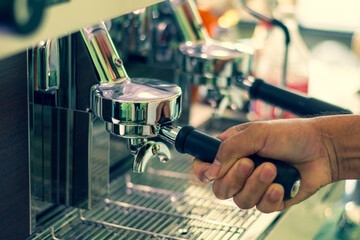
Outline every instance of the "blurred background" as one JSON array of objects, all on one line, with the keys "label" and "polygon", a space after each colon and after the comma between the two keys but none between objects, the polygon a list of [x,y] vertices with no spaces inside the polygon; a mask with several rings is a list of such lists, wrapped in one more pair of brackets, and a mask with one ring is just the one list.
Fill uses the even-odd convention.
[{"label": "blurred background", "polygon": [[[322,0],[317,1],[305,0],[282,0],[274,1],[250,0],[246,1],[234,0],[197,0],[197,4],[205,25],[211,36],[217,39],[232,41],[243,41],[252,45],[255,50],[252,72],[255,76],[276,84],[281,84],[285,45],[285,35],[281,29],[256,18],[243,8],[243,3],[247,4],[248,8],[269,18],[275,18],[283,23],[288,27],[290,34],[290,40],[288,58],[287,87],[300,91],[338,105],[349,108],[354,112],[359,112],[360,108],[358,91],[360,87],[359,62],[359,51],[360,45],[359,41],[360,21],[358,15],[360,8],[360,2],[353,0],[338,1],[332,0],[328,1]],[[260,102],[255,102],[252,106],[253,118],[276,118],[276,109]],[[290,117],[286,113],[281,117]]]}]

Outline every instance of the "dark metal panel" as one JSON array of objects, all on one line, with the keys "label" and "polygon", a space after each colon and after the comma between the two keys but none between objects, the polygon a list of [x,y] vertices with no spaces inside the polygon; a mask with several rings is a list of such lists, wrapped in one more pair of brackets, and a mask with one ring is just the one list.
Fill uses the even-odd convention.
[{"label": "dark metal panel", "polygon": [[27,77],[26,54],[25,52],[0,61],[0,111],[1,115],[0,120],[0,224],[0,233],[1,239],[24,239],[30,234],[29,179],[28,148],[28,114],[27,91]]},{"label": "dark metal panel", "polygon": [[76,80],[76,109],[86,111],[87,108],[90,108],[90,90],[92,86],[99,83],[99,78],[95,68],[90,57],[90,55],[82,38],[80,33],[74,34],[74,38],[76,46],[76,62],[74,63],[76,68],[75,76]]}]

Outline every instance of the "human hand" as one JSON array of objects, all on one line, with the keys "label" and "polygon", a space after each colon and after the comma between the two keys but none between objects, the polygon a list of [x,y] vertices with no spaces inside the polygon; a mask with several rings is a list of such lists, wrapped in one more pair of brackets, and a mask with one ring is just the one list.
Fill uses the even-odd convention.
[{"label": "human hand", "polygon": [[[231,128],[218,136],[222,143],[213,164],[205,163],[196,158],[193,165],[195,174],[202,181],[213,181],[213,192],[220,199],[232,198],[237,206],[243,209],[248,209],[255,206],[261,211],[266,213],[285,210],[290,206],[300,202],[314,194],[319,189],[334,180],[333,176],[334,170],[331,165],[330,158],[336,158],[329,155],[330,144],[325,139],[315,121],[307,119],[293,119],[246,123]],[[298,193],[294,198],[283,202],[284,191],[281,185],[272,183],[276,176],[276,167],[271,163],[264,163],[255,169],[252,161],[245,157],[253,154],[286,162],[297,168],[301,175],[301,186]]]}]

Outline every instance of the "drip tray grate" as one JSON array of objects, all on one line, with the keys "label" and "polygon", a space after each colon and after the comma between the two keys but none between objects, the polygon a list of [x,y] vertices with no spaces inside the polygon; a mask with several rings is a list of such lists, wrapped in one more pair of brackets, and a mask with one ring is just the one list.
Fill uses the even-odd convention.
[{"label": "drip tray grate", "polygon": [[211,185],[199,182],[189,173],[190,159],[180,155],[176,157],[177,161],[172,161],[165,165],[158,165],[154,163],[148,170],[146,174],[127,173],[112,185],[110,198],[105,200],[104,204],[92,210],[73,210],[46,230],[36,235],[31,239],[197,239],[225,240],[242,239],[253,239],[261,234],[276,218],[279,214],[263,214],[255,209],[241,210],[231,201],[225,201],[214,198],[211,191]]}]

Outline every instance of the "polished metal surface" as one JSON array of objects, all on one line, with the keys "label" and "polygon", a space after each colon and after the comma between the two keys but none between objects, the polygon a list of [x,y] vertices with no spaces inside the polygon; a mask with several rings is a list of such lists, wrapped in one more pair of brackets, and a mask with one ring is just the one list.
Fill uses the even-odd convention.
[{"label": "polished metal surface", "polygon": [[205,85],[211,87],[226,88],[232,85],[232,80],[238,76],[247,75],[250,73],[250,66],[252,53],[250,48],[241,44],[221,42],[212,40],[205,42],[187,42],[180,45],[179,49],[181,53],[180,60],[180,68],[183,73],[187,74],[189,79],[194,83],[200,85]]},{"label": "polished metal surface", "polygon": [[163,143],[161,142],[149,141],[144,144],[141,147],[137,152],[134,159],[133,164],[133,171],[138,173],[142,173],[146,171],[145,170],[149,162],[150,161],[154,159],[158,159],[159,161],[164,163],[168,161],[171,157],[171,154],[169,148]]},{"label": "polished metal surface", "polygon": [[59,44],[58,39],[48,39],[48,40],[40,42],[39,45],[34,48],[34,85],[36,90],[47,91],[55,90],[59,88],[60,80],[60,65]]},{"label": "polished metal surface", "polygon": [[38,201],[44,201],[52,203],[83,208],[90,208],[107,196],[109,180],[109,135],[104,128],[103,123],[99,120],[94,119],[90,113],[57,108],[49,106],[42,106],[39,104],[31,104],[32,123],[30,126],[31,135],[30,136],[31,143],[30,148],[31,183],[33,202],[34,205]]},{"label": "polished metal surface", "polygon": [[90,27],[81,28],[81,32],[90,54],[96,69],[99,75],[100,81],[106,83],[121,82],[129,78],[128,77],[123,65],[123,63],[118,54],[112,42],[112,40],[104,23],[102,22],[98,24]]},{"label": "polished metal surface", "polygon": [[128,150],[132,153],[130,154],[136,155],[141,147],[147,142],[147,139],[143,138],[129,138],[128,141]]},{"label": "polished metal surface", "polygon": [[[89,95],[91,84],[84,84],[84,78],[76,78],[75,71],[75,36],[70,36],[59,39],[48,40],[41,44],[39,48],[30,49],[28,54],[29,90],[30,165],[32,217],[33,229],[37,223],[35,217],[44,210],[41,206],[46,205],[63,205],[82,208],[91,208],[108,195],[109,180],[110,138],[104,127],[103,122],[95,118],[91,112],[87,111],[90,101]],[[82,72],[84,69],[76,69],[76,72]],[[91,79],[85,79],[91,83]],[[87,100],[80,104],[83,99]]]},{"label": "polished metal surface", "polygon": [[120,54],[122,59],[127,60],[127,55],[130,53],[135,54],[141,56],[146,56],[151,53],[153,33],[154,27],[153,18],[156,17],[152,10],[156,6],[139,9],[130,13],[121,16],[112,20],[111,25],[110,34],[112,34],[112,38]]},{"label": "polished metal surface", "polygon": [[176,138],[178,134],[181,129],[181,127],[177,126],[175,126],[167,124],[168,125],[163,125],[160,129],[159,133],[159,137],[163,139],[167,142],[169,142],[173,144],[175,144]]},{"label": "polished metal surface", "polygon": [[157,136],[160,126],[156,125],[125,125],[119,124],[105,123],[106,130],[114,136],[125,138],[146,138],[153,137]]},{"label": "polished metal surface", "polygon": [[301,185],[301,181],[299,180],[297,181],[293,184],[293,185],[291,189],[291,193],[290,196],[293,197],[297,194],[299,190]]},{"label": "polished metal surface", "polygon": [[251,240],[261,238],[263,232],[269,229],[281,213],[263,214],[255,209],[244,210],[240,209],[231,201],[217,200],[211,192],[211,184],[205,184],[197,181],[194,176],[190,174],[191,158],[177,153],[174,156],[176,160],[163,164],[153,161],[146,174],[139,174],[128,172],[113,182],[109,198],[104,201],[104,205],[100,205],[92,210],[86,211],[72,210],[55,222],[34,235],[31,239],[146,239],[192,239]]},{"label": "polished metal surface", "polygon": [[151,137],[156,135],[158,131],[157,125],[167,123],[178,119],[181,113],[181,90],[176,84],[170,84],[160,80],[140,78],[129,79],[121,83],[101,84],[93,86],[92,90],[92,109],[95,115],[99,118],[110,124],[107,124],[107,130],[112,133],[124,137]]},{"label": "polished metal surface", "polygon": [[[170,4],[167,0],[158,4],[150,6],[144,9],[140,9],[112,20],[112,26],[110,33],[122,59],[128,64],[127,59],[135,57],[138,61],[133,61],[132,63],[141,68],[141,71],[145,71],[146,67],[156,67],[156,71],[151,70],[146,74],[158,74],[161,76],[164,71],[159,70],[162,69],[173,70],[176,66],[176,58],[178,53],[177,44],[183,41],[182,34],[177,25],[175,18],[172,13]],[[135,69],[134,73],[138,75],[139,69]],[[129,65],[127,65],[127,70],[129,71]]]},{"label": "polished metal surface", "polygon": [[252,49],[245,45],[233,42],[221,42],[213,40],[209,40],[205,42],[188,42],[180,44],[179,48],[180,52],[179,61],[179,66],[181,73],[187,81],[199,86],[205,86],[207,90],[206,98],[213,108],[213,116],[223,116],[226,109],[230,108],[234,109],[244,109],[244,101],[247,97],[242,93],[238,87],[240,79],[250,74],[252,53]]}]

